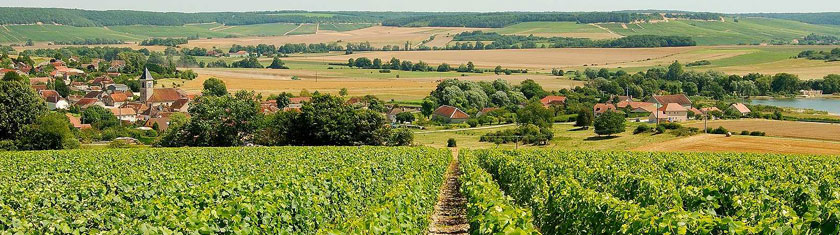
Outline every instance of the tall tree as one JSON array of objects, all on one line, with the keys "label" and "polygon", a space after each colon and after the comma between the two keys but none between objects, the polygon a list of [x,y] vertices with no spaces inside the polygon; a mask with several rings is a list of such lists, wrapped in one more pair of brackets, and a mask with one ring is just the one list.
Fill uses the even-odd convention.
[{"label": "tall tree", "polygon": [[[25,126],[34,122],[36,118],[47,111],[46,103],[29,87],[28,83],[17,81],[9,81],[5,80],[0,81],[0,140],[5,140],[16,139],[21,129]],[[9,74],[16,74],[14,73],[6,73]]]},{"label": "tall tree", "polygon": [[625,117],[621,114],[617,112],[607,111],[595,119],[594,124],[595,129],[595,133],[599,135],[605,135],[609,136],[620,133],[624,132],[626,128]]},{"label": "tall tree", "polygon": [[203,83],[203,89],[202,94],[206,96],[223,96],[228,94],[228,92],[225,84],[222,80],[212,77],[211,77]]}]

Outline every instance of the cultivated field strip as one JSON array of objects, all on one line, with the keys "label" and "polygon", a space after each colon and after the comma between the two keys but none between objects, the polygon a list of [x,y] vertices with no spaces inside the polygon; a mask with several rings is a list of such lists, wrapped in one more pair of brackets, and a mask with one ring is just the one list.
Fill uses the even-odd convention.
[{"label": "cultivated field strip", "polygon": [[128,234],[151,233],[183,233],[344,234],[348,233],[365,234],[401,231],[418,235],[426,231],[445,169],[451,158],[449,150],[427,148],[340,147],[277,147],[273,148],[201,148],[51,151],[2,153],[0,161],[0,221],[0,233],[107,233]]},{"label": "cultivated field strip", "polygon": [[514,151],[482,150],[473,152],[479,165],[491,175],[506,194],[514,199],[517,205],[529,208],[533,213],[535,224],[543,234],[772,234],[837,234],[840,230],[840,158],[824,156],[737,154],[703,154],[527,150]]}]

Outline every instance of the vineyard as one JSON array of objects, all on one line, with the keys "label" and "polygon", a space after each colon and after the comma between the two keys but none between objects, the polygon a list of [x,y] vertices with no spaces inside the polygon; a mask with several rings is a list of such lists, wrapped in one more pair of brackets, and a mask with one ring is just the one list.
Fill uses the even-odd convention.
[{"label": "vineyard", "polygon": [[[491,176],[512,200],[499,199],[495,217],[510,219],[512,225],[533,216],[533,224],[544,234],[782,234],[840,234],[840,158],[834,157],[739,154],[706,154],[561,151],[543,150],[509,151],[482,150],[462,153],[462,167],[466,171],[486,175],[463,181],[462,185],[472,181],[487,182],[487,175]],[[492,189],[485,189],[484,197],[499,195]],[[468,205],[472,207],[484,208],[485,200]],[[531,215],[523,215],[520,210],[531,210]],[[519,226],[527,231],[528,226]]]},{"label": "vineyard", "polygon": [[447,179],[456,179],[461,200],[460,215],[442,214],[464,218],[471,234],[840,234],[840,158],[824,156],[652,153],[544,150],[461,150],[455,175],[445,172],[453,159],[449,150],[429,148],[385,147],[260,147],[256,148],[195,148],[13,152],[0,154],[0,233],[49,234],[232,233],[259,234],[424,234],[428,232]]},{"label": "vineyard", "polygon": [[0,233],[63,233],[86,234],[105,232],[118,234],[179,233],[345,234],[398,233],[420,234],[427,228],[446,166],[451,158],[450,151],[428,148],[324,147],[281,147],[277,148],[201,148],[133,150],[88,150],[3,153],[0,159],[0,225]]}]

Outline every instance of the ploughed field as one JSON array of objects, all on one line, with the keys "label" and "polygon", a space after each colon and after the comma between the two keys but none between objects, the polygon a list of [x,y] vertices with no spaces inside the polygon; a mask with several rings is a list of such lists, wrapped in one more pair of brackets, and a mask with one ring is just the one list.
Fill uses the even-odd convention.
[{"label": "ploughed field", "polygon": [[20,152],[2,153],[0,164],[0,233],[204,233],[315,234],[424,234],[434,231],[452,231],[482,234],[749,234],[761,233],[800,234],[837,234],[840,229],[840,157],[760,154],[658,153],[540,150],[461,150],[459,158],[453,158],[449,150],[422,147],[255,147],[251,148],[188,148]]}]

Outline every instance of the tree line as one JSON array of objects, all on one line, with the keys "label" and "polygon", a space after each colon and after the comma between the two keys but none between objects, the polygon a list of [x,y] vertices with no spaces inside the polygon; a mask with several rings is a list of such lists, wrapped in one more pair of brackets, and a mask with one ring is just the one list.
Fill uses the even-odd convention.
[{"label": "tree line", "polygon": [[164,46],[175,47],[182,44],[187,44],[189,39],[185,38],[150,38],[152,39],[147,39],[140,42],[141,47],[142,46]]},{"label": "tree line", "polygon": [[840,48],[835,48],[829,51],[822,51],[808,50],[800,52],[797,56],[797,58],[805,58],[811,60],[821,60],[829,62],[840,61]]},{"label": "tree line", "polygon": [[392,58],[388,61],[384,61],[378,58],[370,59],[366,57],[361,57],[359,58],[352,58],[348,59],[348,63],[342,64],[351,67],[355,67],[365,69],[384,69],[379,72],[387,73],[391,70],[414,71],[429,72],[433,71],[440,72],[449,72],[453,71],[465,73],[476,73],[493,72],[496,74],[504,74],[509,75],[513,73],[528,73],[528,69],[508,69],[498,66],[493,69],[486,69],[476,68],[473,62],[470,61],[465,64],[460,64],[457,68],[447,63],[443,63],[435,67],[422,61],[416,63],[406,60],[401,60],[396,58]]},{"label": "tree line", "polygon": [[[594,40],[583,38],[553,37],[547,37],[516,35],[504,35],[493,32],[474,31],[459,33],[453,37],[453,41],[459,41],[452,47],[446,49],[463,50],[507,49],[537,48],[544,47],[559,48],[631,48],[654,47],[668,47],[695,46],[697,42],[689,37],[681,36],[637,35],[633,35],[616,39],[606,40]],[[486,44],[481,41],[492,41],[492,43]],[[475,40],[475,44],[471,43]]]},{"label": "tree line", "polygon": [[336,12],[330,17],[307,16],[298,11],[252,12],[221,12],[199,13],[157,12],[122,10],[108,10],[104,11],[92,10],[47,8],[31,8],[1,7],[0,12],[0,24],[33,24],[40,23],[57,24],[84,27],[93,27],[127,25],[181,26],[186,24],[203,23],[219,23],[227,25],[243,25],[273,23],[317,23],[321,22],[340,23],[378,23],[382,17],[396,17],[392,14],[387,14],[359,12]]},{"label": "tree line", "polygon": [[438,14],[400,18],[384,20],[382,24],[386,26],[422,26],[445,27],[467,27],[490,28],[499,28],[514,24],[525,22],[535,22],[539,21],[548,22],[566,22],[589,23],[598,23],[611,22],[628,23],[636,21],[644,21],[654,19],[662,19],[658,14],[648,14],[617,12],[596,12],[574,13],[536,13],[514,12],[496,12],[494,13],[458,13]]},{"label": "tree line", "polygon": [[75,40],[71,41],[54,41],[53,44],[56,45],[98,45],[119,44],[125,44],[125,42],[121,40],[115,39],[96,38],[94,39]]}]

